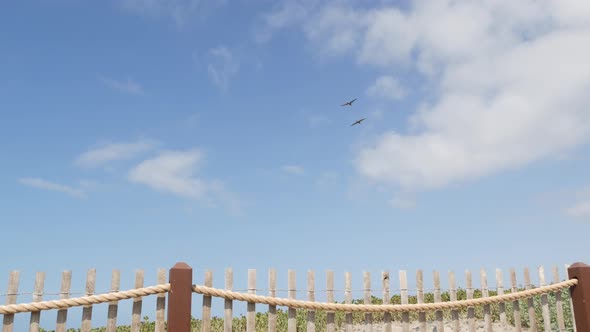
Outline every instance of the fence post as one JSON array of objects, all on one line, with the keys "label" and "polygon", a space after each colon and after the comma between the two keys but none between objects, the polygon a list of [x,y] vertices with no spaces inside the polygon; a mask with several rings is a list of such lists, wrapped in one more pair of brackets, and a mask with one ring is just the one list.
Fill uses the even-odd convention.
[{"label": "fence post", "polygon": [[568,268],[568,275],[570,280],[574,278],[578,280],[578,284],[570,288],[570,292],[573,305],[575,319],[575,323],[577,331],[590,331],[590,266],[580,262],[576,262]]},{"label": "fence post", "polygon": [[192,287],[192,268],[184,262],[178,262],[170,270],[169,275],[170,289],[168,295],[167,331],[176,332],[190,332],[191,326],[191,309]]}]

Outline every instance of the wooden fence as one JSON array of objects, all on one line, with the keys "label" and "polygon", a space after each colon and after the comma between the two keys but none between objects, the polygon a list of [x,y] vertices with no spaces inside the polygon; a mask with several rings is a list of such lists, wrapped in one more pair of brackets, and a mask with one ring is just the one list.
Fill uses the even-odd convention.
[{"label": "wooden fence", "polygon": [[[43,327],[47,329],[53,329],[57,332],[67,332],[66,324],[71,328],[73,324],[83,332],[90,332],[92,329],[93,305],[83,306],[81,320],[79,324],[67,321],[68,313],[67,309],[58,310],[56,322],[54,327]],[[0,291],[0,295],[5,295],[7,305],[19,302],[29,302],[28,298],[21,299],[23,292],[19,291],[20,285],[20,271],[12,271],[9,275],[7,292]],[[156,299],[155,318],[155,331],[160,332],[166,331],[165,316],[165,310],[166,294],[159,294]],[[45,292],[45,273],[37,271],[32,294],[32,302],[42,302],[45,294],[55,295],[55,292]],[[131,331],[140,331],[142,312],[142,298],[132,299]],[[108,306],[106,321],[106,332],[116,332],[119,302],[110,302]],[[61,276],[61,284],[58,295],[60,299],[67,299],[77,292],[71,292],[72,271],[64,271]],[[87,296],[96,294],[96,269],[87,270],[85,290],[82,294]],[[2,332],[25,331],[21,326],[15,328],[14,315],[4,314]],[[41,331],[40,323],[41,311],[30,312],[29,332]],[[120,270],[113,270],[111,275],[110,288],[107,292],[118,292],[120,288]],[[138,270],[135,274],[134,288],[144,288],[144,270]],[[157,269],[157,284],[167,284],[167,271],[163,269]]]},{"label": "wooden fence", "polygon": [[[590,330],[590,267],[577,265],[569,269],[569,278],[578,278],[578,285],[572,288],[571,297],[566,293],[544,294],[537,298],[485,306],[480,308],[468,307],[465,311],[454,309],[446,313],[442,311],[413,313],[355,314],[347,312],[318,312],[297,310],[289,307],[285,312],[272,305],[264,306],[266,313],[256,315],[261,306],[248,302],[244,316],[234,314],[234,301],[227,299],[223,300],[223,318],[212,317],[212,296],[202,296],[202,305],[199,311],[200,320],[192,319],[193,271],[187,264],[179,263],[170,270],[169,278],[170,288],[166,299],[166,294],[156,295],[155,322],[150,331],[188,332],[192,330],[211,331],[215,323],[222,321],[222,331],[258,331],[262,326],[269,331],[314,331],[318,330],[335,331],[342,328],[346,331],[353,331],[353,326],[363,326],[365,331],[372,331],[374,326],[379,324],[383,331],[392,331],[392,325],[401,326],[403,331],[410,331],[410,326],[417,326],[421,332],[436,326],[436,331],[475,331],[481,322],[485,331],[493,331],[498,324],[504,330],[509,327],[516,331],[521,331],[523,325],[528,325],[528,331],[575,331],[574,321],[580,332]],[[403,270],[394,275],[385,270],[379,275],[377,283],[368,271],[362,274],[362,290],[353,289],[352,274],[346,271],[343,276],[343,289],[335,289],[335,272],[326,270],[324,283],[316,283],[315,271],[306,272],[307,286],[304,290],[297,289],[295,270],[287,271],[287,289],[277,289],[277,272],[274,268],[267,271],[268,283],[264,288],[257,284],[257,270],[247,270],[247,293],[276,297],[279,292],[286,291],[288,298],[311,301],[317,301],[321,292],[323,302],[333,303],[340,294],[344,303],[387,304],[401,304],[452,301],[499,295],[558,282],[568,279],[567,274],[560,275],[558,267],[552,267],[550,276],[546,276],[545,268],[541,266],[534,271],[538,284],[534,286],[529,268],[523,268],[522,280],[518,278],[515,268],[509,271],[509,284],[505,282],[502,270],[496,268],[494,278],[489,278],[486,269],[479,270],[479,277],[474,278],[470,270],[464,273],[465,287],[457,287],[457,280],[461,277],[452,272],[447,273],[448,284],[445,288],[441,283],[440,272],[434,271],[432,275],[432,285],[425,286],[424,272],[419,269],[413,277]],[[6,296],[6,305],[27,302],[26,298],[19,298],[19,272],[14,271],[10,273],[7,292],[0,291],[0,295]],[[143,306],[140,297],[132,300],[130,331],[148,331],[141,321]],[[85,305],[82,310],[81,323],[69,323],[84,332],[92,331],[93,305]],[[116,332],[119,302],[109,302],[108,307],[105,332]],[[37,272],[32,295],[32,302],[43,302],[45,273]],[[71,285],[72,273],[66,270],[61,276],[60,299],[72,298]],[[58,309],[55,327],[55,332],[66,332],[68,309]],[[3,314],[3,332],[24,331],[24,327],[15,327],[14,314]],[[85,295],[95,295],[96,269],[87,271]],[[32,311],[28,325],[28,331],[40,331],[40,321],[41,311]],[[234,271],[230,268],[224,271],[224,289],[234,290]],[[112,273],[110,292],[115,293],[120,291],[120,273],[115,269]],[[144,288],[144,271],[136,271],[134,288]],[[213,271],[204,271],[203,286],[213,287]],[[166,284],[166,270],[158,269],[157,284]],[[355,291],[362,291],[362,298],[352,299]],[[166,300],[168,300],[168,316],[166,321],[165,314]],[[494,287],[489,286],[488,278],[495,280]],[[415,287],[409,289],[409,281],[415,282]],[[473,279],[477,280],[479,287],[475,288]],[[579,320],[574,319],[574,310]],[[572,310],[572,298],[575,303]]]}]

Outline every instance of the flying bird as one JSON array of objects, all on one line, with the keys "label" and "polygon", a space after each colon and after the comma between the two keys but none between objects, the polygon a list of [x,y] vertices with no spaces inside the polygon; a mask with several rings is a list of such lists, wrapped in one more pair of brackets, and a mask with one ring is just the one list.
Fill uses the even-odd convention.
[{"label": "flying bird", "polygon": [[362,119],[355,121],[351,126],[357,125],[358,124],[362,124],[360,123],[366,119],[367,118],[362,118]]},{"label": "flying bird", "polygon": [[356,98],[352,100],[341,105],[342,106],[352,106],[352,103],[357,100]]}]

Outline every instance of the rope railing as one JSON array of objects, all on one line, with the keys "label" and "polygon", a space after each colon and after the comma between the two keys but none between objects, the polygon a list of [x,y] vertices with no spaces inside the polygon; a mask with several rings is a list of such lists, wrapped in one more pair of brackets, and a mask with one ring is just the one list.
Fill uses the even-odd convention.
[{"label": "rope railing", "polygon": [[465,300],[432,303],[414,304],[348,304],[316,302],[273,297],[235,292],[226,290],[198,285],[193,285],[193,292],[207,296],[220,297],[225,299],[242,301],[251,303],[264,304],[300,309],[367,313],[433,311],[438,310],[459,309],[465,307],[470,307],[505,302],[509,302],[532,297],[538,295],[554,292],[577,285],[578,279],[571,279],[565,281],[550,285],[522,291],[489,297]]},{"label": "rope railing", "polygon": [[75,298],[47,301],[34,302],[23,304],[0,305],[0,314],[13,314],[27,312],[32,312],[55,309],[65,309],[73,307],[97,304],[140,297],[168,292],[170,288],[170,284],[163,284],[154,286],[123,291],[119,291],[106,294],[100,294]]},{"label": "rope railing", "polygon": [[[281,306],[297,309],[371,313],[386,312],[405,312],[428,311],[455,309],[519,300],[543,294],[559,291],[577,285],[578,279],[571,279],[562,282],[527,290],[489,297],[456,301],[418,304],[349,304],[316,302],[273,297],[243,293],[198,285],[192,285],[192,292],[208,296],[219,297],[230,300],[235,300],[253,303]],[[11,314],[56,309],[65,309],[73,307],[90,305],[135,298],[156,294],[167,293],[170,289],[170,284],[162,284],[160,285],[115,292],[68,299],[34,302],[23,304],[0,305],[0,314]]]}]

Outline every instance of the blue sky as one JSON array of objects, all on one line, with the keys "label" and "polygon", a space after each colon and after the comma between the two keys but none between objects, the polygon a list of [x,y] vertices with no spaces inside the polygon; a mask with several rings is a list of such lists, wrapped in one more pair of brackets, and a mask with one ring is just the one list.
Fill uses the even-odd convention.
[{"label": "blue sky", "polygon": [[[106,290],[111,269],[121,269],[123,286],[131,287],[135,268],[146,269],[146,283],[154,283],[156,270],[183,260],[193,266],[200,281],[203,269],[213,269],[220,287],[224,268],[233,267],[238,281],[246,284],[246,268],[258,268],[262,285],[268,268],[275,267],[284,280],[289,267],[302,274],[309,268],[322,275],[326,269],[353,272],[360,283],[361,271],[434,269],[446,270],[549,266],[590,260],[590,250],[585,240],[590,229],[590,153],[589,67],[590,8],[581,1],[504,2],[425,1],[413,6],[406,1],[326,2],[313,0],[255,1],[132,0],[99,2],[59,0],[3,3],[0,13],[0,122],[2,158],[0,216],[4,223],[0,248],[5,254],[0,265],[0,294],[4,294],[9,270],[21,270],[21,290],[32,290],[35,270],[47,272],[47,288],[57,290],[60,271],[71,269],[80,292],[87,269],[95,266]],[[351,108],[339,106],[352,98],[358,98]],[[359,118],[367,118],[360,126],[349,126]]]}]

